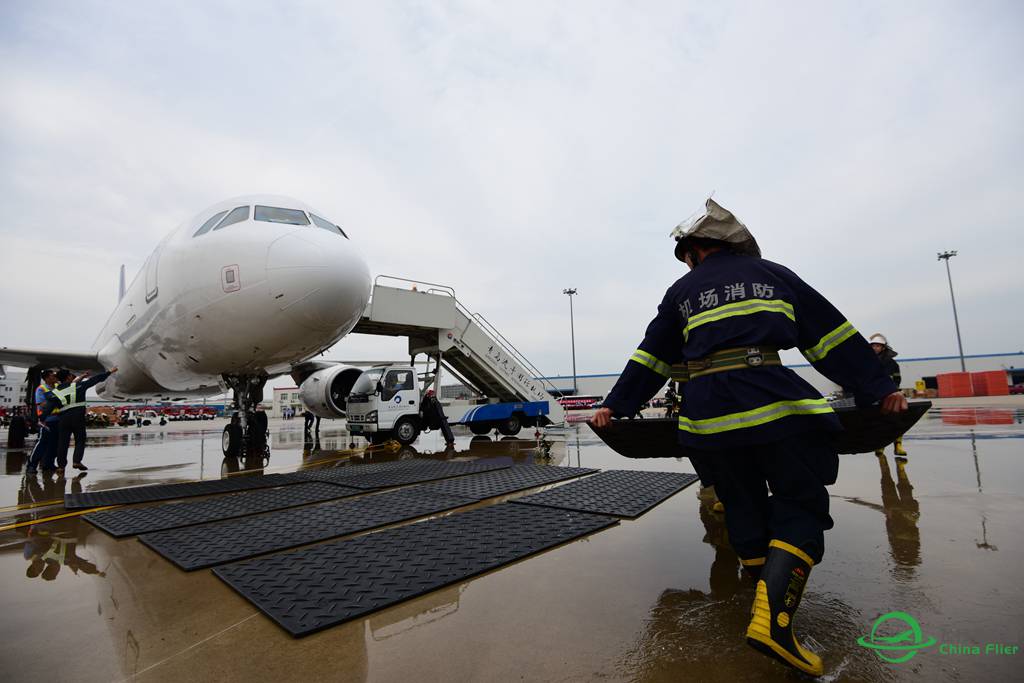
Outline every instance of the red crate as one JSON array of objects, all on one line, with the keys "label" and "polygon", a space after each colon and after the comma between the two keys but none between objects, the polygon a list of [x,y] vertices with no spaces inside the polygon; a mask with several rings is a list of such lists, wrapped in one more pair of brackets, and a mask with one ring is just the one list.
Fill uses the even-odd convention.
[{"label": "red crate", "polygon": [[972,384],[974,395],[979,396],[993,396],[1008,395],[1009,389],[1006,372],[1002,370],[988,371],[971,373]]},{"label": "red crate", "polygon": [[966,372],[961,372],[957,373],[946,373],[937,375],[938,392],[939,398],[966,397],[974,396],[974,391],[971,379],[971,374]]}]

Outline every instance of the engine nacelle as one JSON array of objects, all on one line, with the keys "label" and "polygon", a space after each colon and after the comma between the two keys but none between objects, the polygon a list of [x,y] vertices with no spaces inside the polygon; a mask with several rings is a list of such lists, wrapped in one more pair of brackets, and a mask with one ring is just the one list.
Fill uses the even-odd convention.
[{"label": "engine nacelle", "polygon": [[323,418],[338,418],[345,417],[346,401],[351,388],[363,371],[357,367],[337,365],[319,370],[306,378],[301,384],[299,390],[300,401],[313,414]]}]

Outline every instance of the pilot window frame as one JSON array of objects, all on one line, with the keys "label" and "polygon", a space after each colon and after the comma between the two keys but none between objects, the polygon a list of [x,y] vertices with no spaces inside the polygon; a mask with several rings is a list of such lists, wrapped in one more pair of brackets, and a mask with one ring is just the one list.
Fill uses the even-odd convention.
[{"label": "pilot window frame", "polygon": [[250,205],[246,205],[242,206],[239,206],[231,210],[212,230],[216,231],[229,226],[249,219],[250,211],[249,213]]},{"label": "pilot window frame", "polygon": [[215,214],[205,222],[203,224],[192,236],[194,238],[210,232],[217,223],[227,215],[228,210],[226,209]]},{"label": "pilot window frame", "polygon": [[311,212],[308,213],[308,214],[314,225],[330,232],[338,231],[344,238],[349,239],[347,235],[341,227]]},{"label": "pilot window frame", "polygon": [[[309,226],[310,222],[308,217],[305,212],[299,209],[294,209],[283,207],[277,207],[265,205],[255,205],[254,210],[254,220],[256,221],[287,225],[304,226]],[[279,216],[273,217],[269,212],[282,212]],[[290,213],[291,220],[286,219]],[[301,222],[296,222],[301,217]]]}]

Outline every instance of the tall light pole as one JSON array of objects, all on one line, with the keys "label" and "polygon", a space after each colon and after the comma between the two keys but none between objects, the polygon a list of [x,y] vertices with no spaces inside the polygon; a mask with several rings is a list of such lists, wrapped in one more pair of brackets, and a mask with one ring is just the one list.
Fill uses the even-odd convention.
[{"label": "tall light pole", "polygon": [[944,260],[946,264],[947,274],[950,290],[952,304],[961,365],[962,372],[966,372],[964,356],[960,334],[957,312],[949,264],[949,259],[957,255],[957,250],[941,252],[937,254],[938,260]]},{"label": "tall light pole", "polygon": [[572,297],[577,294],[577,290],[574,287],[569,289],[564,289],[563,294],[569,295],[570,307],[571,339],[572,349],[572,359],[574,388],[574,395],[578,395],[578,391],[575,354],[574,333],[574,327],[573,310]]}]

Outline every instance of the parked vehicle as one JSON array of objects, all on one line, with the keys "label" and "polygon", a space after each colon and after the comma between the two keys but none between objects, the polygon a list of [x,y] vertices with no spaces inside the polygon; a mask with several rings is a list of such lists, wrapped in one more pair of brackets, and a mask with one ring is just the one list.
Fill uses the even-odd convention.
[{"label": "parked vehicle", "polygon": [[[409,365],[388,364],[374,367],[366,371],[356,380],[348,396],[346,410],[349,430],[354,434],[365,436],[372,441],[379,442],[393,438],[406,445],[415,441],[421,431],[432,429],[444,429],[439,421],[447,419],[435,409],[424,410],[424,388],[419,387],[415,368]],[[465,424],[475,434],[485,434],[495,429],[504,435],[515,435],[524,427],[547,424],[548,401],[489,403],[472,407],[457,421],[449,421],[448,424]],[[437,406],[436,401],[426,404]]]}]

